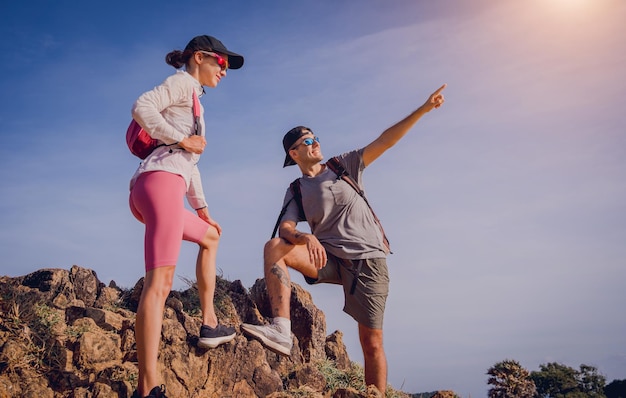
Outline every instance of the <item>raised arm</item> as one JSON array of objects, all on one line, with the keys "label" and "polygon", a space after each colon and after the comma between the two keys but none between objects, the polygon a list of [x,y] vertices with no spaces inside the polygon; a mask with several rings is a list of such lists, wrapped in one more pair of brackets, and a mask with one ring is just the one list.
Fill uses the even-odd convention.
[{"label": "raised arm", "polygon": [[445,83],[431,95],[426,102],[402,120],[385,130],[379,137],[365,147],[363,153],[363,161],[366,168],[369,165],[387,150],[396,144],[415,124],[422,116],[433,109],[438,108],[444,103],[444,97],[442,92],[446,85]]}]

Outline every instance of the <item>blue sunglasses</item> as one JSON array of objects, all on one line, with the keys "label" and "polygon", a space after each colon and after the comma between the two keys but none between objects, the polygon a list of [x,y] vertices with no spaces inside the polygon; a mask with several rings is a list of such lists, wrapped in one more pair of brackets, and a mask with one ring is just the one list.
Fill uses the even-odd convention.
[{"label": "blue sunglasses", "polygon": [[313,138],[309,138],[311,137],[305,139],[299,144],[298,144],[293,147],[289,150],[297,148],[300,145],[310,146],[311,145],[315,142],[320,142],[319,137],[315,136]]}]

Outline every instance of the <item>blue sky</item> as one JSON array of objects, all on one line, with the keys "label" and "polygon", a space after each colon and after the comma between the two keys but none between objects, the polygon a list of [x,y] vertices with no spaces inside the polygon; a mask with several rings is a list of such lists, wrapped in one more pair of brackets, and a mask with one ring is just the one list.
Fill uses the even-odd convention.
[{"label": "blue sky", "polygon": [[[422,103],[432,91],[447,82],[445,106],[427,115],[405,138],[365,171],[365,182],[370,200],[383,222],[395,252],[389,259],[392,282],[385,322],[385,341],[389,364],[389,383],[409,393],[451,388],[464,397],[486,396],[486,370],[498,361],[514,358],[531,371],[552,360],[576,368],[583,363],[596,366],[609,380],[626,378],[626,288],[626,120],[623,109],[626,102],[626,3],[622,0],[455,0],[206,2],[101,2],[4,2],[0,7],[0,85],[2,89],[0,165],[0,247],[2,275],[19,276],[47,266],[68,269],[75,264],[95,270],[102,281],[130,287],[143,275],[142,226],[131,215],[127,207],[128,182],[138,163],[125,146],[124,137],[133,101],[175,71],[163,61],[166,52],[184,47],[195,34],[212,34],[246,57],[245,67],[228,73],[217,88],[203,96],[210,143],[200,164],[211,213],[224,229],[217,263],[224,277],[250,287],[262,274],[262,246],[271,233],[287,184],[299,174],[295,168],[282,169],[282,134],[295,125],[308,125],[320,136],[326,157],[363,146]],[[327,318],[327,331],[342,330],[352,360],[362,362],[354,321],[341,312],[342,294],[335,286],[320,286],[309,289]],[[196,248],[186,243],[181,254],[176,275],[193,279]]]}]

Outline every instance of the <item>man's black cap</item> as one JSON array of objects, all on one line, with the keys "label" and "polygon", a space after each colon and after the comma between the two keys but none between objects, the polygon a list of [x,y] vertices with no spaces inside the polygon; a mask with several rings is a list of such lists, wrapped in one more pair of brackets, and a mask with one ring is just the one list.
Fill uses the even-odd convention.
[{"label": "man's black cap", "polygon": [[286,155],[283,167],[297,164],[293,160],[289,154],[290,149],[298,139],[304,135],[312,133],[312,130],[307,127],[303,126],[297,126],[288,131],[283,138],[283,145]]}]

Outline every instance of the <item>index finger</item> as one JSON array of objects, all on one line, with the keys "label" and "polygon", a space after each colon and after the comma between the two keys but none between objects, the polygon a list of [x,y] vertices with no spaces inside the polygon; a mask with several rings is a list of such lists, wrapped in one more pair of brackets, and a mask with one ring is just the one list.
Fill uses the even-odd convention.
[{"label": "index finger", "polygon": [[434,92],[433,95],[437,95],[438,94],[444,89],[447,87],[447,84],[444,83],[441,87]]}]

